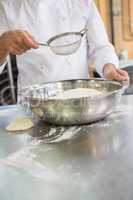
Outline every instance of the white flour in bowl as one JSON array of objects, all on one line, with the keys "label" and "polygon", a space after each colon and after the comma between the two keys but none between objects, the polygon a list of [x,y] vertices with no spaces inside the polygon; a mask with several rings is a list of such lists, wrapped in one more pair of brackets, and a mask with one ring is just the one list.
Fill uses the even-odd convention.
[{"label": "white flour in bowl", "polygon": [[91,97],[95,97],[95,96],[104,94],[103,90],[102,92],[95,89],[87,88],[77,88],[75,89],[68,90],[61,92],[55,96],[50,98],[53,99],[67,99],[76,98]]}]

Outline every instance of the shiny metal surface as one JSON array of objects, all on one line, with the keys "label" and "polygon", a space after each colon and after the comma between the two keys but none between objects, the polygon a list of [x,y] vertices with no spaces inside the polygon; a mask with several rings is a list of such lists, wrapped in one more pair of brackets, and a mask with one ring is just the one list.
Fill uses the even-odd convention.
[{"label": "shiny metal surface", "polygon": [[[93,122],[102,119],[110,113],[115,106],[119,103],[121,95],[123,91],[122,85],[117,82],[111,81],[100,80],[100,79],[95,80],[78,80],[64,81],[46,84],[36,87],[36,89],[31,89],[29,93],[29,102],[31,110],[46,122],[53,124],[60,125],[65,125],[84,124]],[[50,98],[61,92],[71,89],[75,89],[76,88],[89,88],[99,90],[97,91],[105,92],[105,94],[92,98],[89,97],[65,99],[52,99]]]},{"label": "shiny metal surface", "polygon": [[[119,106],[118,111],[100,122],[87,126],[75,126],[67,128],[60,127],[61,131],[66,136],[72,132],[71,139],[49,144],[31,137],[30,135],[37,136],[45,134],[45,127],[38,124],[32,131],[20,133],[16,135],[13,135],[5,131],[6,126],[14,117],[22,115],[29,114],[19,107],[5,107],[0,109],[0,200],[37,200],[35,199],[43,200],[89,200],[87,199],[96,200],[133,200],[133,115],[133,96],[122,96],[122,102]],[[53,132],[54,134],[54,128],[52,126],[49,130]],[[46,125],[46,130],[49,131],[47,126]],[[58,134],[60,131],[58,126],[58,128]]]}]

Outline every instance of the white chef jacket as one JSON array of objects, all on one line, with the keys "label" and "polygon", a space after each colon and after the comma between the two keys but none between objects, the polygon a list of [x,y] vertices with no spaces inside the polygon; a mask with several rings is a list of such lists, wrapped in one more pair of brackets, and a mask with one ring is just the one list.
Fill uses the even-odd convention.
[{"label": "white chef jacket", "polygon": [[[17,64],[19,73],[18,78],[18,89],[34,84],[56,81],[60,80],[75,79],[81,79],[88,78],[88,64],[90,60],[95,61],[96,69],[98,73],[102,76],[103,66],[108,63],[113,63],[117,68],[118,64],[118,60],[114,48],[110,43],[107,36],[103,23],[93,0],[0,0],[0,34],[8,30],[19,29],[25,30],[35,37],[36,40],[40,42],[46,42],[49,38],[53,36],[64,32],[79,31],[83,29],[87,25],[88,30],[87,35],[83,37],[81,45],[77,52],[71,55],[66,56],[56,55],[47,47],[40,47],[35,50],[30,50],[22,55],[17,56]],[[4,67],[5,63],[0,67],[1,71],[2,71]]]}]

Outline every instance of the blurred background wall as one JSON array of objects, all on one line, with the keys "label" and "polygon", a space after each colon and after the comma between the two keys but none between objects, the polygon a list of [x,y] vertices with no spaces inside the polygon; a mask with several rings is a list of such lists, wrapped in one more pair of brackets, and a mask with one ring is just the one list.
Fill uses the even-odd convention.
[{"label": "blurred background wall", "polygon": [[116,48],[118,55],[120,55],[123,51],[128,53],[128,56],[130,59],[133,58],[133,0],[95,0],[96,3],[99,9],[105,24],[110,40],[112,41]]}]

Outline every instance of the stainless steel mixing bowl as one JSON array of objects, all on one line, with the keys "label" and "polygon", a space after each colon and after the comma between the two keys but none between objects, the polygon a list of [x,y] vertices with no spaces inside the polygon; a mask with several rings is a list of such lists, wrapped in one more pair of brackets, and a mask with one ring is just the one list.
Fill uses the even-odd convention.
[{"label": "stainless steel mixing bowl", "polygon": [[[109,81],[98,79],[87,79],[83,80],[70,80],[50,83],[39,85],[33,86],[35,87],[30,87],[30,89],[26,98],[29,103],[30,109],[38,116],[46,122],[51,123],[57,125],[66,125],[85,124],[89,123],[105,118],[115,107],[119,103],[121,95],[124,91],[124,87],[120,83],[113,81]],[[60,92],[76,88],[88,88],[95,89],[105,93],[102,95],[96,96],[95,98],[85,97],[81,98],[55,99],[50,98],[54,96]]]}]

